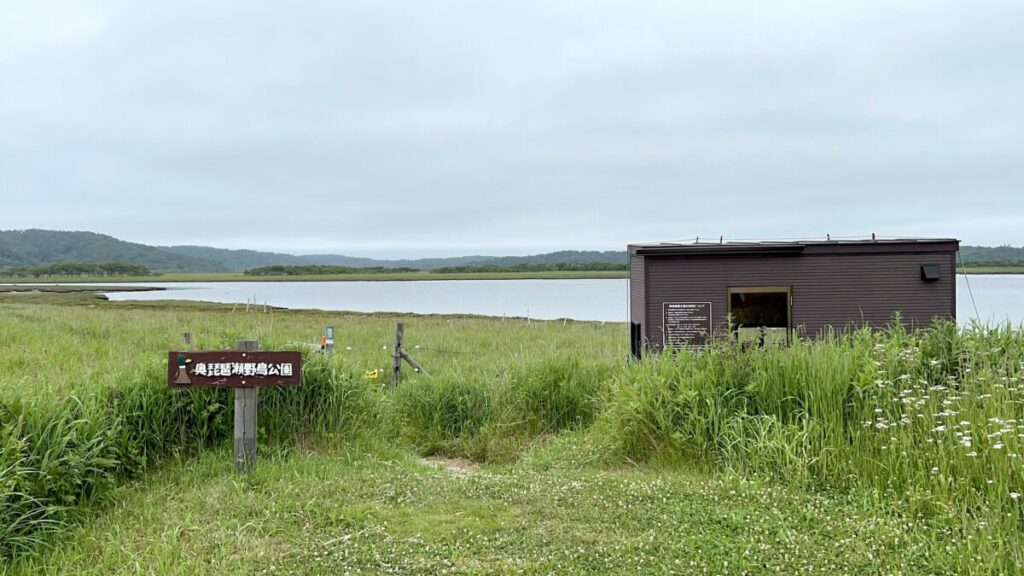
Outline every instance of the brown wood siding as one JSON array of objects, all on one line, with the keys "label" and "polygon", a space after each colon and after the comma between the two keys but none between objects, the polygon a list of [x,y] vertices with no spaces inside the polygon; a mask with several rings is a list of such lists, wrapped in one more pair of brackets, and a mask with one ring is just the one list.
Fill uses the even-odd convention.
[{"label": "brown wood siding", "polygon": [[956,274],[957,268],[958,246],[954,251],[949,254],[950,264],[950,269],[952,270],[953,280],[951,284],[950,295],[950,308],[952,316],[955,320],[956,317],[957,303],[956,293],[957,289]]},{"label": "brown wood siding", "polygon": [[630,300],[630,322],[643,322],[645,298],[645,259],[641,256],[631,255],[630,260],[629,282]]},{"label": "brown wood siding", "polygon": [[[827,327],[844,328],[852,324],[886,325],[895,312],[899,310],[906,326],[928,326],[934,317],[955,317],[955,268],[947,251],[918,252],[900,254],[830,254],[716,258],[718,257],[646,256],[645,333],[653,345],[660,346],[662,341],[662,304],[675,301],[711,302],[718,331],[727,323],[727,300],[729,287],[790,286],[792,290],[792,325],[806,336],[814,336]],[[922,282],[920,268],[924,264],[939,264],[941,278],[936,282]]]}]

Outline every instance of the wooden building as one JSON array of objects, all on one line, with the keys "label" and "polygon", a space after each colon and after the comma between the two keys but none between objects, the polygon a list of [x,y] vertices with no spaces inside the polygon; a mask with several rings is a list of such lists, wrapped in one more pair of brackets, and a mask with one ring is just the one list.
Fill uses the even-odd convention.
[{"label": "wooden building", "polygon": [[908,327],[928,327],[935,318],[956,318],[956,256],[960,242],[955,239],[870,240],[629,244],[630,263],[630,308],[633,350],[702,346],[708,338],[731,334],[740,340],[787,341],[794,334],[813,337],[828,327],[877,326],[888,324],[897,312]]}]

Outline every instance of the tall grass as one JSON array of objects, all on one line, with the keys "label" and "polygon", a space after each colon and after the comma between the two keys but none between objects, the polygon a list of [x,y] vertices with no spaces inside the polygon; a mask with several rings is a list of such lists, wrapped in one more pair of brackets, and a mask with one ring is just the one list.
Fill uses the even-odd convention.
[{"label": "tall grass", "polygon": [[[172,455],[188,455],[210,447],[224,447],[233,430],[231,390],[207,389],[168,390],[162,366],[145,371],[134,385],[111,387],[85,397],[70,396],[62,402],[35,402],[18,400],[0,402],[0,557],[30,550],[44,533],[58,529],[79,506],[98,501],[111,486],[137,477],[160,459]],[[319,357],[308,357],[303,370],[304,386],[297,390],[267,389],[260,393],[260,442],[270,443],[326,437],[353,437],[360,431],[378,428],[369,398],[373,391]]]},{"label": "tall grass", "polygon": [[427,454],[440,453],[501,461],[516,458],[532,441],[569,429],[583,429],[592,423],[603,405],[610,366],[583,362],[577,355],[553,356],[538,363],[505,368],[483,378],[459,375],[417,382],[415,386],[400,386],[390,399],[388,412],[391,420],[397,423],[401,439]]},{"label": "tall grass", "polygon": [[1024,508],[1024,333],[1006,326],[959,329],[953,324],[940,324],[931,330],[908,333],[896,322],[890,329],[829,336],[814,342],[801,341],[783,349],[744,351],[726,342],[702,353],[663,354],[616,373],[606,408],[593,429],[595,442],[602,442],[610,459],[650,461],[667,457],[709,462],[744,475],[765,476],[811,489],[864,489],[949,531],[951,541],[962,547],[984,549],[997,571],[1016,571],[1024,564]]},{"label": "tall grass", "polygon": [[[387,366],[393,317],[346,317],[339,326],[334,356],[306,355],[303,388],[266,390],[260,392],[260,443],[288,443],[368,436],[421,452],[496,461],[513,461],[533,446],[567,430],[606,462],[713,466],[745,476],[762,476],[803,488],[861,493],[939,527],[972,557],[991,558],[991,571],[1014,571],[1024,565],[1024,454],[1024,331],[1008,327],[938,325],[929,331],[907,332],[898,321],[886,330],[861,330],[798,341],[785,348],[747,349],[722,341],[701,352],[682,350],[626,363],[621,327],[592,324],[507,322],[467,318],[421,318],[406,321],[410,349],[434,377],[412,374],[395,389],[366,371]],[[327,315],[240,316],[224,313],[128,312],[15,306],[0,308],[5,329],[0,336],[0,436],[0,557],[31,551],[46,532],[59,529],[84,504],[100,500],[111,486],[142,474],[162,458],[225,446],[231,434],[231,395],[223,390],[167,390],[162,359],[183,325],[201,326],[209,347],[226,346],[241,336],[258,336],[269,347],[285,347],[317,337]],[[72,346],[71,362],[52,355],[53,343]],[[80,345],[59,335],[70,325],[86,343]],[[42,327],[52,341],[28,329]],[[119,347],[135,340],[134,353]],[[36,365],[51,383],[29,369]]]}]

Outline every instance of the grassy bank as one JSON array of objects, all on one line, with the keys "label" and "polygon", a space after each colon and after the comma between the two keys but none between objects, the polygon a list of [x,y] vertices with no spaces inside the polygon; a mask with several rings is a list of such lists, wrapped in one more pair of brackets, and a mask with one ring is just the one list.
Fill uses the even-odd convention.
[{"label": "grassy bank", "polygon": [[[251,276],[240,273],[164,273],[152,276],[111,278],[107,277],[71,277],[36,279],[0,277],[0,284],[21,284],[60,283],[64,284],[91,283],[214,282],[318,282],[367,281],[432,281],[455,280],[513,280],[536,279],[620,279],[628,277],[628,271],[550,271],[542,272],[436,273],[432,272],[378,273],[294,276]],[[1024,274],[1024,267],[984,267],[966,269],[967,274]]]},{"label": "grassy bank", "polygon": [[434,273],[430,272],[372,273],[295,276],[251,276],[240,273],[165,273],[157,275],[140,277],[123,277],[115,279],[108,277],[74,277],[34,279],[0,277],[0,283],[109,283],[113,281],[132,283],[155,282],[283,282],[350,281],[427,281],[450,280],[511,280],[534,279],[606,279],[627,278],[628,272],[624,271],[545,271],[539,272]]},{"label": "grassy bank", "polygon": [[159,288],[140,286],[90,286],[68,285],[34,285],[17,284],[13,285],[0,285],[0,294],[71,294],[84,293],[89,294],[103,292],[142,292],[159,290]]},{"label": "grassy bank", "polygon": [[970,267],[966,269],[968,274],[1024,274],[1024,267],[1018,266],[1011,267],[1010,265],[1005,267]]},{"label": "grassy bank", "polygon": [[[726,343],[701,353],[685,352],[627,363],[624,325],[447,317],[405,317],[407,348],[432,374],[412,374],[396,389],[382,383],[396,317],[298,312],[245,313],[216,308],[127,309],[99,301],[92,307],[0,303],[0,486],[7,486],[0,509],[0,555],[24,557],[41,537],[75,542],[67,552],[33,561],[32,570],[57,572],[97,561],[100,566],[187,549],[199,565],[229,562],[234,545],[213,542],[215,534],[243,526],[286,542],[244,565],[244,569],[311,566],[291,522],[300,522],[321,556],[354,547],[337,565],[370,572],[411,555],[425,574],[447,557],[463,572],[486,572],[521,554],[527,574],[553,571],[585,561],[569,554],[581,546],[601,561],[649,550],[652,559],[744,561],[738,544],[714,544],[731,533],[748,540],[747,521],[775,514],[775,523],[752,522],[769,548],[744,552],[761,572],[815,571],[826,550],[859,548],[861,555],[836,571],[1010,573],[1024,566],[1024,466],[1024,333],[1010,329],[940,327],[929,332],[861,331],[780,349],[745,351]],[[240,482],[222,469],[230,435],[229,391],[168,391],[163,360],[185,330],[195,334],[200,348],[230,347],[239,338],[258,337],[266,347],[303,349],[318,338],[325,323],[336,326],[336,353],[330,358],[308,354],[303,389],[261,391],[261,443],[281,457],[252,479]],[[463,492],[450,489],[454,480],[417,467],[410,454],[464,458],[486,465]],[[168,461],[199,478],[180,484],[159,474],[137,492],[123,488]],[[690,525],[676,518],[702,498],[730,502],[723,513]],[[600,549],[601,516],[643,508],[613,524],[624,529]],[[132,517],[133,510],[158,510],[179,490],[183,505],[170,507],[164,523]],[[335,477],[350,479],[356,491],[330,496],[314,487]],[[748,507],[725,498],[737,478],[752,482]],[[644,550],[635,536],[669,521],[666,537]],[[264,507],[248,511],[237,507],[246,494],[259,494]],[[438,529],[457,513],[468,521],[453,533]],[[332,456],[339,446],[373,445],[350,456]],[[140,539],[104,553],[121,534],[137,534]],[[537,530],[549,536],[543,541],[505,541]],[[697,555],[672,550],[697,542],[711,552]],[[267,505],[286,520],[276,523],[261,515]],[[409,544],[417,532],[436,548]],[[701,496],[689,488],[707,483],[716,486]],[[734,571],[714,563],[704,566],[713,573]],[[214,512],[213,521],[196,519],[205,508]],[[709,522],[714,526],[703,536],[693,531]],[[677,565],[643,564],[656,572]],[[94,523],[94,510],[113,510]],[[579,516],[555,514],[563,506]],[[68,531],[82,521],[85,532]],[[804,553],[788,552],[795,541]]]}]

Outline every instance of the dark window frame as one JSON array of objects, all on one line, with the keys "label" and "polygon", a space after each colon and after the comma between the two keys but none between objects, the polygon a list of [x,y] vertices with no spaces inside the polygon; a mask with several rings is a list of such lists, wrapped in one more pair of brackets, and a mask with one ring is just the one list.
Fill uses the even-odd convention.
[{"label": "dark window frame", "polygon": [[[731,286],[727,287],[726,301],[727,303],[727,315],[731,323],[733,318],[732,309],[732,298],[734,294],[786,294],[786,305],[787,309],[786,320],[786,345],[791,344],[793,331],[793,289],[792,285],[756,285],[752,286]],[[739,338],[739,326],[735,326],[732,331],[734,338]]]}]

